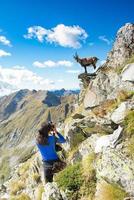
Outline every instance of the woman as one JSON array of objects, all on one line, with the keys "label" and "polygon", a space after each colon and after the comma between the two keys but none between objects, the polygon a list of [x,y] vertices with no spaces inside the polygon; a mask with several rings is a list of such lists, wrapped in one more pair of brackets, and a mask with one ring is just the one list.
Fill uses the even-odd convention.
[{"label": "woman", "polygon": [[39,150],[41,154],[43,163],[44,170],[44,174],[45,182],[51,182],[53,181],[54,167],[57,162],[62,165],[63,163],[59,158],[57,154],[55,149],[56,143],[65,143],[66,141],[62,135],[58,132],[55,126],[52,122],[48,122],[50,123],[44,123],[39,130],[36,140],[36,143]]}]

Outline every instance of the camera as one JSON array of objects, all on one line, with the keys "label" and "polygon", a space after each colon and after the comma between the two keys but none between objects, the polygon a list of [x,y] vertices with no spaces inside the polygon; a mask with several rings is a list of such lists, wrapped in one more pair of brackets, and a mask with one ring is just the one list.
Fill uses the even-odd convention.
[{"label": "camera", "polygon": [[50,127],[51,130],[52,132],[55,127],[54,123],[51,121],[47,123],[51,126]]}]

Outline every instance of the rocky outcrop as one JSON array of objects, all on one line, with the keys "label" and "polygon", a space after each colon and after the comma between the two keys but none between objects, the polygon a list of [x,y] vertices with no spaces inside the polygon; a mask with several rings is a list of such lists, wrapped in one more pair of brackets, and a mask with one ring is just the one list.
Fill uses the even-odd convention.
[{"label": "rocky outcrop", "polygon": [[115,42],[114,43],[113,48],[110,52],[108,56],[106,64],[108,67],[112,67],[114,68],[118,67],[123,64],[124,64],[126,60],[130,58],[130,57],[134,55],[134,24],[128,23],[124,25],[126,26],[121,27],[117,33]]},{"label": "rocky outcrop", "polygon": [[127,113],[127,111],[132,110],[130,109],[134,108],[134,104],[133,101],[128,101],[126,102],[122,102],[116,110],[114,110],[114,111],[111,115],[111,119],[114,123],[119,124],[123,121]]},{"label": "rocky outcrop", "polygon": [[112,183],[117,183],[125,189],[130,195],[134,196],[134,165],[133,161],[124,154],[121,148],[122,147],[116,149],[112,149],[110,148],[103,151],[103,152],[100,159],[97,162],[96,167],[97,177],[105,179]]},{"label": "rocky outcrop", "polygon": [[129,64],[125,66],[122,72],[121,77],[122,75],[122,80],[125,81],[133,82],[134,84],[134,63],[130,64]]},{"label": "rocky outcrop", "polygon": [[96,141],[95,148],[95,153],[99,153],[103,151],[103,149],[107,149],[109,147],[114,148],[116,145],[118,141],[121,136],[121,135],[123,128],[119,126],[118,129],[113,132],[114,133],[106,136],[102,136]]},{"label": "rocky outcrop", "polygon": [[68,199],[63,191],[60,190],[55,182],[51,183],[47,183],[45,186],[45,191],[42,196],[42,200],[68,200]]}]

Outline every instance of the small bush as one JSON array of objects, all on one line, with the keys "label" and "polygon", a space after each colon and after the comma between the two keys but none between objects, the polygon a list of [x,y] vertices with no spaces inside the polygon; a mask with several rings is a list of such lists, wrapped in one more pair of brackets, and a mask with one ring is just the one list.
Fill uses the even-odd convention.
[{"label": "small bush", "polygon": [[74,164],[76,165],[70,165],[58,174],[55,178],[55,179],[59,186],[60,187],[64,189],[67,189],[74,192],[78,190],[79,190],[82,185],[83,181],[82,176],[81,164],[79,163]]}]

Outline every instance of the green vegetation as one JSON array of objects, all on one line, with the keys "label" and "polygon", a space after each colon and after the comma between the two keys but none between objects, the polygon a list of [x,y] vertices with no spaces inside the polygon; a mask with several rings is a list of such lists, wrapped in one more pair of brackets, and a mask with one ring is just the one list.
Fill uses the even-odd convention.
[{"label": "green vegetation", "polygon": [[117,96],[117,102],[119,103],[131,98],[134,94],[134,91],[132,91],[120,90]]},{"label": "green vegetation", "polygon": [[131,58],[127,60],[125,64],[129,64],[134,63],[134,56],[131,57]]},{"label": "green vegetation", "polygon": [[125,132],[125,136],[126,134],[127,138],[130,138],[134,133],[134,110],[131,110],[130,112],[129,110],[124,120]]},{"label": "green vegetation", "polygon": [[100,185],[98,197],[96,197],[96,200],[124,200],[124,199],[126,196],[126,192],[120,187],[118,186],[120,185],[114,184],[110,184],[106,182],[104,182]]},{"label": "green vegetation", "polygon": [[0,180],[2,183],[6,181],[8,178],[10,174],[9,157],[8,159],[8,157],[4,157],[1,162],[0,165]]},{"label": "green vegetation", "polygon": [[67,167],[56,176],[56,181],[61,188],[71,190],[69,191],[74,191],[74,192],[78,190],[79,190],[82,185],[83,180],[82,179],[82,175],[81,164],[79,163],[77,163],[73,165],[70,165]]},{"label": "green vegetation", "polygon": [[77,147],[81,142],[85,140],[85,138],[82,134],[81,132],[77,132],[75,135],[75,137],[74,137],[72,142],[73,146],[73,148]]},{"label": "green vegetation", "polygon": [[67,189],[68,191],[68,195],[69,199],[73,200],[78,199],[87,199],[87,198],[92,200],[94,196],[96,185],[96,176],[95,172],[94,167],[95,154],[91,154],[83,159],[82,162],[77,162],[76,164],[72,165],[70,165],[61,172],[60,173],[56,175],[55,179],[59,186],[60,187],[65,190]]},{"label": "green vegetation", "polygon": [[127,143],[127,152],[129,155],[130,156],[134,159],[134,134],[129,140]]},{"label": "green vegetation", "polygon": [[95,158],[96,158],[94,153],[93,153],[89,155],[84,158],[82,162],[82,174],[83,172],[84,181],[80,191],[82,196],[87,197],[87,199],[93,199],[95,193],[96,187],[96,173],[94,167]]},{"label": "green vegetation", "polygon": [[131,58],[127,60],[124,64],[115,68],[115,72],[119,75],[120,75],[124,67],[128,64],[134,63],[134,56],[131,57]]}]

